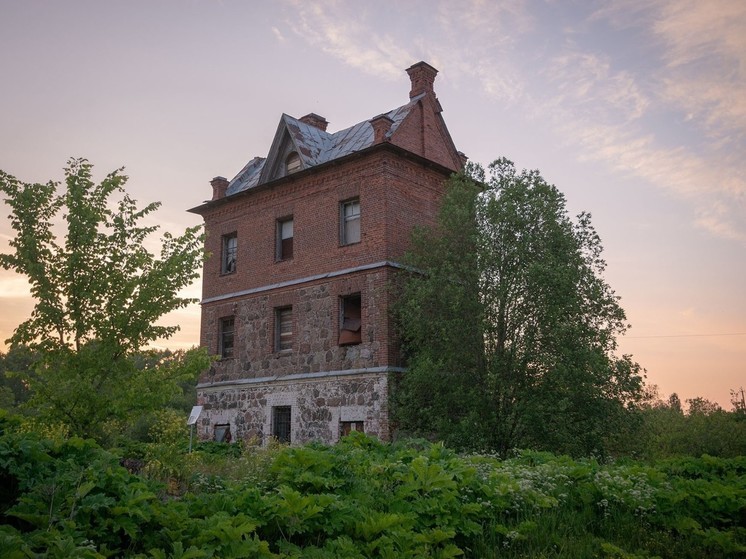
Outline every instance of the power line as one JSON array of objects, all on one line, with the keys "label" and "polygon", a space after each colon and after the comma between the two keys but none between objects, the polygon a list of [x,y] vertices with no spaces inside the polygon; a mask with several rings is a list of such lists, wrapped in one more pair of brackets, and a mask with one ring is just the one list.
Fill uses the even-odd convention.
[{"label": "power line", "polygon": [[623,336],[628,339],[640,339],[663,338],[679,338],[702,337],[714,337],[737,336],[746,336],[746,332],[736,332],[734,333],[704,334],[682,334],[660,335],[627,336]]}]

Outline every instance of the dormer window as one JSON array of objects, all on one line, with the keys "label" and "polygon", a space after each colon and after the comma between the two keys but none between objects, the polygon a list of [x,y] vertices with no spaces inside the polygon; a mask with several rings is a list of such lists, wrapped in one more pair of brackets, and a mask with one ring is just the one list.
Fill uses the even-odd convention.
[{"label": "dormer window", "polygon": [[295,152],[291,152],[287,157],[285,162],[286,170],[286,174],[288,175],[301,170],[301,161],[299,155]]}]

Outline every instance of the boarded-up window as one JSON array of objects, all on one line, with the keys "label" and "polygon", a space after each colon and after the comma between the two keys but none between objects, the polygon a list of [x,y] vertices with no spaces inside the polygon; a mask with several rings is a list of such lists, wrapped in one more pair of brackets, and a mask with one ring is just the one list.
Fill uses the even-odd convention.
[{"label": "boarded-up window", "polygon": [[277,406],[272,408],[272,436],[282,443],[291,443],[291,406]]},{"label": "boarded-up window", "polygon": [[293,217],[277,221],[277,241],[276,256],[277,260],[285,260],[293,257]]},{"label": "boarded-up window", "polygon": [[364,421],[340,421],[340,436],[344,436],[349,435],[353,431],[364,432]]},{"label": "boarded-up window", "polygon": [[232,234],[222,236],[222,242],[221,273],[226,274],[236,272],[237,241],[237,233],[230,233]]},{"label": "boarded-up window", "polygon": [[359,198],[342,203],[340,207],[340,240],[342,245],[350,244],[360,242],[361,235],[360,234],[360,205]]},{"label": "boarded-up window", "polygon": [[301,170],[301,161],[299,156],[297,152],[292,152],[287,156],[286,163],[286,174],[291,174],[300,170]]},{"label": "boarded-up window", "polygon": [[361,297],[359,293],[340,298],[340,330],[338,344],[341,345],[358,344],[362,342],[361,329]]},{"label": "boarded-up window", "polygon": [[292,348],[292,307],[284,307],[276,309],[275,326],[275,351],[290,351]]},{"label": "boarded-up window", "polygon": [[234,317],[227,317],[220,320],[219,345],[219,354],[221,358],[225,359],[234,357]]}]

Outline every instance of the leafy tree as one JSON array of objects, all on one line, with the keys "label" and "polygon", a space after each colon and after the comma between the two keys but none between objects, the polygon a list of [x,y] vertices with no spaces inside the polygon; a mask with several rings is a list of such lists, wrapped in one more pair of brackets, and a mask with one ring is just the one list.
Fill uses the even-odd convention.
[{"label": "leafy tree", "polygon": [[30,394],[27,385],[23,382],[23,378],[33,366],[36,360],[36,354],[25,346],[16,346],[9,349],[7,353],[0,352],[0,408],[5,409],[14,408],[28,400]]},{"label": "leafy tree", "polygon": [[688,415],[709,415],[723,410],[718,404],[702,397],[696,397],[691,399],[687,399],[686,402],[688,406]]},{"label": "leafy tree", "polygon": [[657,387],[654,385],[645,387],[651,392],[649,399],[642,408],[642,428],[636,439],[638,446],[635,450],[637,454],[649,459],[707,455],[728,458],[746,455],[746,422],[736,408],[729,412],[722,409],[719,405],[701,397],[687,399],[688,409],[687,414],[683,413],[679,397],[675,392],[666,399],[659,398]]},{"label": "leafy tree", "polygon": [[683,414],[683,410],[679,395],[675,392],[669,396],[668,403],[668,407],[673,411],[680,414]]},{"label": "leafy tree", "polygon": [[[123,188],[127,178],[119,168],[98,184],[91,179],[92,165],[84,159],[71,159],[65,169],[65,188],[59,193],[59,183],[27,184],[0,170],[0,189],[10,210],[10,221],[16,235],[10,242],[12,253],[0,254],[0,265],[26,276],[36,303],[31,316],[17,328],[9,341],[15,346],[24,344],[40,358],[25,380],[33,393],[27,405],[44,420],[64,424],[77,435],[102,437],[107,424],[128,420],[147,410],[165,404],[179,389],[178,382],[194,377],[208,362],[202,351],[181,352],[171,356],[155,356],[147,363],[135,359],[151,341],[171,336],[179,327],[160,325],[160,317],[193,301],[178,294],[197,277],[197,268],[203,257],[200,228],[189,228],[180,236],[162,235],[160,258],[152,254],[143,245],[159,226],[140,224],[160,206],[155,202],[140,209]],[[63,240],[56,237],[59,230],[65,234]]]},{"label": "leafy tree", "polygon": [[501,158],[490,165],[488,177],[481,167],[472,165],[449,181],[436,227],[416,231],[408,263],[421,273],[411,274],[402,289],[398,314],[410,362],[396,393],[395,412],[401,430],[442,438],[458,447],[489,448],[503,453],[518,445],[577,454],[608,450],[622,434],[635,426],[634,405],[642,396],[641,368],[627,356],[615,357],[616,336],[626,331],[625,314],[612,290],[601,277],[604,269],[601,242],[585,212],[574,221],[568,218],[564,196],[535,171],[517,172],[511,162]]},{"label": "leafy tree", "polygon": [[742,386],[737,390],[730,390],[732,409],[733,412],[742,416],[746,416],[746,395]]}]

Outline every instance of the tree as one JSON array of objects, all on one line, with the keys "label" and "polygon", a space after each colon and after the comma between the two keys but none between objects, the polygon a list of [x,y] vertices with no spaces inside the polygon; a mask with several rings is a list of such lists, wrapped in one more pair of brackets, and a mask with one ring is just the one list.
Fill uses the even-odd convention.
[{"label": "tree", "polygon": [[[194,376],[207,365],[207,356],[199,350],[151,358],[145,367],[138,358],[154,340],[170,337],[179,327],[160,325],[160,317],[193,301],[178,294],[198,276],[197,268],[203,259],[202,240],[198,227],[188,229],[180,236],[162,235],[160,257],[153,256],[143,245],[159,226],[140,224],[160,206],[156,202],[139,209],[123,188],[127,178],[119,168],[98,184],[92,180],[92,165],[84,159],[71,159],[65,169],[65,188],[58,194],[59,183],[27,184],[0,170],[0,190],[4,194],[15,236],[10,242],[12,253],[0,254],[0,266],[26,276],[36,303],[31,316],[17,328],[9,341],[14,346],[23,344],[38,354],[38,362],[26,379],[31,390],[30,408],[45,420],[62,423],[77,435],[102,437],[106,424],[126,421],[169,400],[179,389],[178,382]],[[59,241],[55,232],[61,229],[65,238]]]},{"label": "tree", "polygon": [[0,352],[0,409],[12,409],[28,400],[30,395],[28,388],[23,379],[33,367],[37,356],[26,346],[18,345],[13,347],[6,353]]},{"label": "tree", "polygon": [[746,395],[743,387],[738,388],[740,389],[730,391],[732,408],[733,412],[742,416],[746,416]]},{"label": "tree", "polygon": [[644,394],[640,367],[627,356],[615,357],[616,337],[626,330],[626,317],[613,291],[601,277],[605,266],[600,239],[592,227],[589,214],[581,213],[575,223],[568,217],[563,195],[534,171],[517,172],[511,162],[501,158],[490,165],[488,178],[483,169],[472,164],[449,180],[436,227],[416,231],[407,264],[416,270],[404,283],[398,307],[398,317],[410,363],[395,394],[395,416],[402,430],[446,439],[449,444],[468,448],[493,449],[503,453],[516,446],[540,448],[576,454],[607,451],[619,434],[635,426],[634,407]]}]

